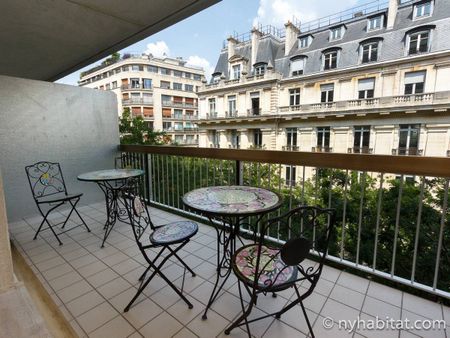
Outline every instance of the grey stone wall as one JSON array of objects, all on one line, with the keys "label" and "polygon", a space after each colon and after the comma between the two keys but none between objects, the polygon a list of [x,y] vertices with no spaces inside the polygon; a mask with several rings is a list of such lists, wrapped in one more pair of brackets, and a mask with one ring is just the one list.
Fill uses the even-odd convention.
[{"label": "grey stone wall", "polygon": [[3,178],[8,220],[12,222],[24,217],[34,215],[38,212],[34,203],[24,169],[26,165],[45,160],[61,163],[62,168],[69,193],[84,192],[80,205],[104,200],[103,195],[95,184],[79,182],[76,178],[80,173],[114,167],[114,158],[119,141],[116,97],[114,93],[45,82],[10,77],[0,76],[0,167]]}]

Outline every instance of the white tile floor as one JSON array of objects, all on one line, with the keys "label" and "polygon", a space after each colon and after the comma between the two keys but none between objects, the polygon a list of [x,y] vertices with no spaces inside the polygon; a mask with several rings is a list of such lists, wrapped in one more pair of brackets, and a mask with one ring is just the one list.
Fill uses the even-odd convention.
[{"label": "white tile floor", "polygon": [[[155,278],[127,314],[122,311],[136,291],[139,276],[144,270],[144,261],[134,241],[130,225],[118,223],[108,239],[105,249],[100,247],[105,217],[104,204],[99,203],[79,208],[93,233],[89,233],[80,227],[61,236],[64,246],[59,246],[50,231],[46,231],[35,241],[31,240],[41,217],[28,218],[10,225],[13,241],[59,307],[81,337],[105,337],[109,338],[136,337],[224,337],[223,331],[241,312],[235,276],[225,285],[225,290],[212,306],[207,321],[202,321],[201,315],[213,286],[215,274],[216,231],[207,225],[200,225],[199,232],[180,254],[197,273],[195,279],[186,274],[183,291],[195,307],[190,310],[161,278]],[[314,292],[305,303],[316,337],[450,337],[450,308],[330,267],[325,267],[321,279]],[[379,331],[359,329],[348,332],[336,326],[327,331],[322,325],[325,318],[330,317],[336,322],[340,320],[375,319],[375,316],[414,320],[437,319],[447,320],[447,329],[406,331],[400,330],[389,330]],[[277,320],[271,317],[251,325],[252,334],[257,337],[308,337],[308,330],[299,305]],[[284,305],[294,296],[293,291],[287,290],[274,299],[269,295],[258,300],[258,305],[252,316],[262,315]],[[178,263],[169,261],[163,272],[178,285],[182,286],[183,270]],[[181,219],[181,217],[151,207],[152,220],[158,225]],[[246,332],[240,329],[234,329],[229,337],[247,337]],[[55,222],[63,216],[55,214]]]}]

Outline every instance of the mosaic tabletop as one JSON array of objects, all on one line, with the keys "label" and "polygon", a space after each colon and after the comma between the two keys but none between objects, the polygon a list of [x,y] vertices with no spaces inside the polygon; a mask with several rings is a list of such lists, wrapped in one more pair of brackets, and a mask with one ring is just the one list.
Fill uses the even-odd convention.
[{"label": "mosaic tabletop", "polygon": [[78,180],[85,181],[109,181],[125,179],[129,178],[134,177],[140,176],[144,174],[144,170],[132,169],[106,169],[108,170],[103,170],[84,173],[78,176]]},{"label": "mosaic tabletop", "polygon": [[257,214],[270,211],[276,209],[281,203],[281,199],[277,193],[261,188],[242,186],[217,186],[213,187],[202,188],[191,191],[183,196],[183,202],[189,207],[201,212],[226,215],[246,215]]}]

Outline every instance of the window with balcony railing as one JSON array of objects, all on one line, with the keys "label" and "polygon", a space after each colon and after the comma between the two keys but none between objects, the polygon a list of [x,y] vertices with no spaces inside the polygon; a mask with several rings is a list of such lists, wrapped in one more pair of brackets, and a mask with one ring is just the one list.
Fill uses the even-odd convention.
[{"label": "window with balcony railing", "polygon": [[262,140],[262,133],[261,129],[254,129],[253,132],[253,144],[255,148],[262,148],[263,143]]},{"label": "window with balcony railing", "polygon": [[229,96],[228,97],[228,113],[230,117],[235,116],[236,108],[236,95],[231,95]]},{"label": "window with balcony railing", "polygon": [[241,65],[234,65],[233,67],[232,65],[232,70],[233,78],[231,79],[236,80],[240,79],[241,75]]},{"label": "window with balcony railing", "polygon": [[330,148],[330,127],[318,127],[317,130],[317,146],[316,150],[323,151]]},{"label": "window with balcony railing", "polygon": [[209,107],[209,112],[212,116],[213,115],[216,113],[216,100],[214,98],[210,98],[208,101]]},{"label": "window with balcony railing", "polygon": [[296,182],[296,166],[286,166],[285,169],[285,181],[287,186],[294,186]]},{"label": "window with balcony railing", "polygon": [[330,84],[321,85],[321,102],[324,103],[333,102],[334,100],[334,84],[332,83]]},{"label": "window with balcony railing", "polygon": [[287,128],[286,131],[286,150],[293,150],[296,146],[297,148],[297,129],[295,128]]},{"label": "window with balcony railing", "polygon": [[370,126],[355,126],[354,129],[354,138],[353,153],[369,153],[370,137]]},{"label": "window with balcony railing", "polygon": [[418,155],[418,148],[420,129],[420,125],[416,124],[409,124],[407,125],[400,125],[399,134],[399,144],[397,152],[398,155]]},{"label": "window with balcony railing", "polygon": [[426,71],[420,71],[418,72],[410,72],[405,74],[405,95],[420,94],[424,93]]},{"label": "window with balcony railing", "polygon": [[296,106],[300,105],[300,88],[294,88],[289,90],[290,104],[290,106]]},{"label": "window with balcony railing", "polygon": [[376,78],[370,78],[366,79],[360,79],[358,82],[358,98],[361,99],[365,99],[372,98],[374,97],[375,79]]}]

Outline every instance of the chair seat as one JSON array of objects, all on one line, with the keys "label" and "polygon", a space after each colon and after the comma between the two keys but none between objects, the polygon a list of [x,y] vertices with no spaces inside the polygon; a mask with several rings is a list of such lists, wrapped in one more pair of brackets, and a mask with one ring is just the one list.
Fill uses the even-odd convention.
[{"label": "chair seat", "polygon": [[196,223],[189,221],[178,221],[164,225],[155,229],[150,236],[150,241],[155,244],[161,244],[166,245],[171,243],[175,243],[189,238],[196,234],[198,230],[198,226]]},{"label": "chair seat", "polygon": [[79,193],[79,194],[59,195],[51,195],[46,197],[38,198],[36,199],[38,204],[45,203],[53,203],[67,201],[77,198],[81,197],[83,194],[84,193]]},{"label": "chair seat", "polygon": [[[261,256],[259,265],[260,275],[258,279],[258,287],[261,289],[267,288],[274,289],[282,289],[284,286],[289,287],[291,282],[295,281],[297,279],[298,269],[296,266],[287,266],[281,259],[278,249],[273,249],[266,246],[262,246]],[[253,285],[255,277],[255,273],[257,261],[258,249],[258,245],[253,244],[251,245],[243,246],[236,251],[233,260],[233,269],[240,280],[249,285]]]}]

